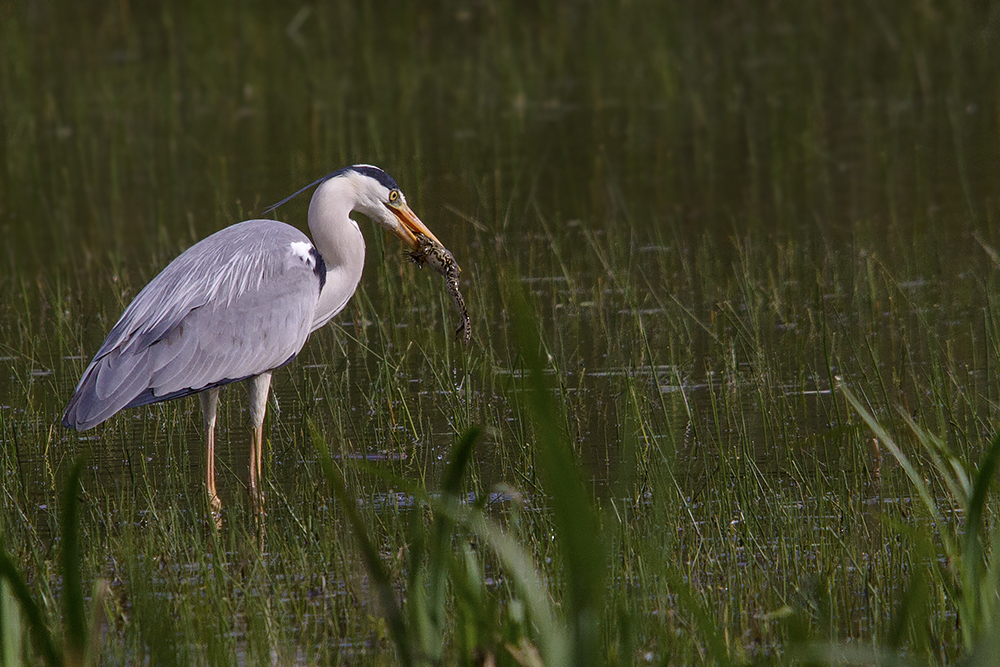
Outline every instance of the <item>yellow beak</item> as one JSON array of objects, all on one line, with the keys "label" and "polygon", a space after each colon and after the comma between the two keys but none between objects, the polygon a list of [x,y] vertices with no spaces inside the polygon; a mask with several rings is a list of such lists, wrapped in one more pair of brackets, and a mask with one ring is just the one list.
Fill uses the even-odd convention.
[{"label": "yellow beak", "polygon": [[406,204],[404,203],[397,206],[393,205],[387,205],[387,207],[396,217],[401,224],[393,230],[412,250],[416,250],[419,245],[416,236],[417,232],[431,239],[437,243],[440,243],[435,236]]}]

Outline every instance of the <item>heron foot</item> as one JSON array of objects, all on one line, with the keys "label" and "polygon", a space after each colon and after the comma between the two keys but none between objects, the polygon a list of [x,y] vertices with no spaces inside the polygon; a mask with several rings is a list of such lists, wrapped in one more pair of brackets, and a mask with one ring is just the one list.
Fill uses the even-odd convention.
[{"label": "heron foot", "polygon": [[217,529],[221,529],[222,525],[222,514],[221,516],[222,505],[221,500],[217,494],[211,491],[208,496],[209,511],[214,524]]}]

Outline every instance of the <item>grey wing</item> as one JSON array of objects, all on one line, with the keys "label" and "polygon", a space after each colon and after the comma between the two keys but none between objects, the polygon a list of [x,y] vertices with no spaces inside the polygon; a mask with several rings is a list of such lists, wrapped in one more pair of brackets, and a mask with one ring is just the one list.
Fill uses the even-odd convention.
[{"label": "grey wing", "polygon": [[123,408],[167,400],[253,376],[289,363],[301,349],[308,336],[325,272],[320,258],[305,235],[292,227],[273,221],[247,221],[225,229],[191,247],[148,284],[127,309],[83,375],[62,419],[65,426],[83,430],[96,426]]}]

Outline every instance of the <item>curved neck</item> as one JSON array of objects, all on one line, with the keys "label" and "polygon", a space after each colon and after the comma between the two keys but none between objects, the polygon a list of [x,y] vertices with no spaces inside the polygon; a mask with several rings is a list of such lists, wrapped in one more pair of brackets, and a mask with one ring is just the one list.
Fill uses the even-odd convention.
[{"label": "curved neck", "polygon": [[315,246],[323,258],[327,269],[326,282],[317,305],[312,330],[318,329],[344,308],[354,293],[362,275],[365,253],[365,244],[363,236],[356,222],[349,217],[356,194],[345,179],[333,178],[320,185],[314,194],[309,207],[308,222]]}]

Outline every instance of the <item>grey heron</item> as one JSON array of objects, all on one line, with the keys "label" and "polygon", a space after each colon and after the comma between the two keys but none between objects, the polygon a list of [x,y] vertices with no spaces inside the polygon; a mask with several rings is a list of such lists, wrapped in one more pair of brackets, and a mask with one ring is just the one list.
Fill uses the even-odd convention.
[{"label": "grey heron", "polygon": [[346,306],[361,279],[366,245],[359,226],[349,215],[358,212],[397,235],[412,251],[418,247],[418,234],[438,241],[409,207],[396,182],[379,167],[356,164],[331,173],[266,210],[265,214],[310,187],[317,186],[307,213],[313,241],[297,228],[275,220],[258,219],[241,222],[216,232],[185,250],[143,288],[124,312],[84,372],[63,415],[63,426],[83,431],[95,427],[124,409],[196,394],[200,396],[207,453],[206,487],[211,510],[217,521],[221,507],[215,484],[215,424],[221,386],[247,380],[251,430],[249,490],[256,511],[263,512],[263,496],[260,484],[264,416],[273,371],[293,361],[311,333],[326,324]]}]

